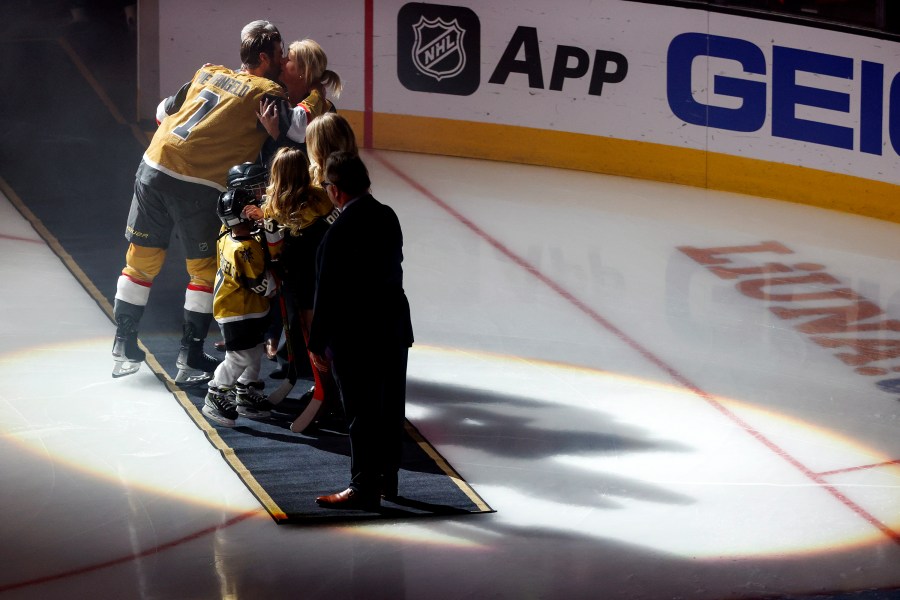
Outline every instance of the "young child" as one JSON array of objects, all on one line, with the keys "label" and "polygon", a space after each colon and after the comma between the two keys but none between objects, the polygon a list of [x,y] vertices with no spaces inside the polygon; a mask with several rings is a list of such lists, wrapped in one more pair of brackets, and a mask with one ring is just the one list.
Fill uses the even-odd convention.
[{"label": "young child", "polygon": [[264,246],[258,236],[254,219],[247,214],[259,202],[251,191],[239,188],[228,190],[221,195],[217,203],[217,213],[227,230],[217,241],[218,268],[215,280],[213,312],[225,340],[225,360],[216,368],[213,378],[208,384],[208,390],[202,411],[213,423],[232,428],[238,415],[254,418],[269,417],[271,406],[260,391],[264,385],[259,379],[263,347],[263,340],[269,321],[270,298],[276,291],[276,282],[268,268]]},{"label": "young child", "polygon": [[[245,162],[229,168],[226,180],[227,189],[245,189],[253,194],[257,201],[261,202],[267,185],[268,173],[265,167],[257,163]],[[267,333],[266,344],[266,351],[268,356],[270,344],[277,348],[277,340],[280,336],[281,324],[279,311],[270,311],[270,327]],[[223,339],[214,343],[214,348],[222,353],[225,349],[225,343]],[[225,225],[221,225],[220,234],[228,229]],[[256,207],[248,204],[248,210]],[[269,358],[275,359],[271,355]]]},{"label": "young child", "polygon": [[[267,233],[275,222],[284,239],[278,244],[269,246],[272,258],[277,258],[283,278],[282,292],[287,303],[292,348],[305,348],[305,339],[308,335],[308,325],[311,319],[315,290],[316,266],[316,250],[330,224],[338,216],[336,210],[321,187],[311,185],[308,161],[303,151],[294,147],[283,147],[278,150],[272,162],[266,196],[261,212],[266,222],[267,238],[274,238]],[[312,372],[319,394],[331,396],[331,379],[313,368]]]}]

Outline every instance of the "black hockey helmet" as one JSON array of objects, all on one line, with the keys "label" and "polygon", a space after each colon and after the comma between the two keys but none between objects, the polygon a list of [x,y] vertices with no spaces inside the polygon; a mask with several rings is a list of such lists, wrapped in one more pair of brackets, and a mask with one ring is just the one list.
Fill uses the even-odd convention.
[{"label": "black hockey helmet", "polygon": [[217,214],[224,225],[230,228],[244,222],[251,222],[252,220],[243,216],[243,211],[246,206],[259,204],[257,198],[251,191],[241,188],[227,190],[221,194],[217,202]]},{"label": "black hockey helmet", "polygon": [[230,168],[227,174],[227,189],[247,189],[259,197],[265,189],[267,181],[267,170],[260,165],[255,163],[246,162]]}]

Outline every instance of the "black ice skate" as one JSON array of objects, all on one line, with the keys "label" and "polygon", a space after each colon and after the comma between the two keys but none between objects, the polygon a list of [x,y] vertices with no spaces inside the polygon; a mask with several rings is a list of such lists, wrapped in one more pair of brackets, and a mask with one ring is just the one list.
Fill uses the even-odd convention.
[{"label": "black ice skate", "polygon": [[234,427],[239,412],[235,409],[234,392],[232,388],[224,386],[221,387],[211,386],[204,400],[204,405],[201,410],[204,415],[214,422],[225,427]]},{"label": "black ice skate", "polygon": [[192,322],[186,321],[183,327],[183,334],[180,351],[176,361],[176,366],[179,370],[174,381],[179,384],[194,384],[208,381],[213,378],[213,373],[221,361],[207,354],[203,350],[204,339],[196,335],[196,331],[205,331],[205,329],[198,329]]},{"label": "black ice skate", "polygon": [[264,382],[258,381],[245,384],[238,382],[234,386],[236,406],[237,412],[241,415],[250,418],[264,418],[270,416],[273,406],[268,401],[266,395],[260,392],[264,387]]},{"label": "black ice skate", "polygon": [[112,352],[112,356],[115,362],[111,377],[117,378],[135,373],[140,368],[140,364],[146,359],[146,353],[138,346],[136,324],[132,319],[124,315],[119,315],[117,319],[117,327]]},{"label": "black ice skate", "polygon": [[183,341],[176,361],[177,373],[175,382],[181,384],[192,384],[206,382],[213,378],[213,372],[221,361],[203,352],[203,340],[191,340],[186,345]]}]

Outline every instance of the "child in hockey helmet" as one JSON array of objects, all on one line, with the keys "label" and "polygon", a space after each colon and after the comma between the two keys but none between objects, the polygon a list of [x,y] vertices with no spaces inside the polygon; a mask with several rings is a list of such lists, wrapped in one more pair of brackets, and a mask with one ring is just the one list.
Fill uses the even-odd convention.
[{"label": "child in hockey helmet", "polygon": [[233,231],[242,224],[247,224],[246,231],[240,232],[246,235],[255,229],[253,218],[247,214],[247,207],[258,206],[258,201],[251,191],[241,188],[235,189],[230,189],[221,194],[217,202],[217,214],[224,225]]},{"label": "child in hockey helmet", "polygon": [[[264,214],[258,205],[262,203],[268,180],[268,172],[266,168],[257,163],[246,162],[230,167],[226,178],[228,190],[245,190],[254,196],[259,204],[249,204],[243,215],[261,223]],[[282,327],[280,313],[273,315],[270,329],[267,334],[266,341],[266,355],[270,360],[274,360]],[[216,349],[224,351],[224,340],[215,344]]]},{"label": "child in hockey helmet", "polygon": [[216,369],[210,382],[202,411],[213,423],[232,428],[238,415],[254,418],[268,417],[271,405],[260,391],[265,386],[260,379],[260,360],[264,351],[264,338],[269,322],[270,298],[277,292],[277,283],[271,271],[265,248],[265,241],[261,240],[255,220],[248,214],[248,209],[257,208],[258,201],[250,190],[238,188],[226,190],[217,201],[216,212],[226,229],[217,242],[218,266],[214,288],[213,315],[220,327],[224,339],[225,359]]}]

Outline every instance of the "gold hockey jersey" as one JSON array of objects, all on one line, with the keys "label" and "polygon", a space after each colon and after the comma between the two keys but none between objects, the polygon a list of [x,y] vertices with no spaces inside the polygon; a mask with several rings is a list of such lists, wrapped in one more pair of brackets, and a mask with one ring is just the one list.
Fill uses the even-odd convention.
[{"label": "gold hockey jersey", "polygon": [[196,72],[192,80],[175,95],[165,101],[166,116],[155,133],[144,156],[147,164],[177,179],[210,186],[220,191],[225,191],[227,170],[233,165],[256,160],[262,146],[268,135],[256,119],[260,101],[265,97],[287,99],[280,85],[268,79],[243,72],[236,72],[222,66],[204,66]]},{"label": "gold hockey jersey", "polygon": [[254,236],[236,238],[229,232],[221,237],[217,242],[218,256],[218,269],[215,280],[213,310],[215,319],[220,325],[244,320],[260,318],[268,314],[270,302],[266,294],[270,293],[274,284],[266,266],[264,251],[260,240]]}]

